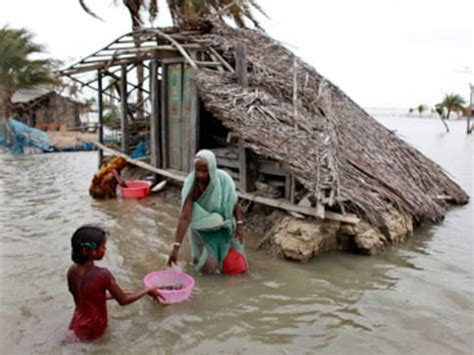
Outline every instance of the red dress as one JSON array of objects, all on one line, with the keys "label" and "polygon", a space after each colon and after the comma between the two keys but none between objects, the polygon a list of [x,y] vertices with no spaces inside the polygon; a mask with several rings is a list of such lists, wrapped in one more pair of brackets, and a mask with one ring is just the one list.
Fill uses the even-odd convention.
[{"label": "red dress", "polygon": [[68,281],[69,289],[73,296],[76,307],[69,327],[80,340],[92,340],[97,338],[103,334],[107,326],[106,291],[114,280],[114,277],[108,269],[94,266],[91,269],[87,270],[86,274],[79,278],[76,270],[71,270],[68,274]]}]

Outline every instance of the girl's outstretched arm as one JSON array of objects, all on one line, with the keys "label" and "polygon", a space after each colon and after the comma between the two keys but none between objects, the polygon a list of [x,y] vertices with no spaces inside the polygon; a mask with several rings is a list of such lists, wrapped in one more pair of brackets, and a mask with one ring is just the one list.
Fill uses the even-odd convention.
[{"label": "girl's outstretched arm", "polygon": [[145,295],[148,294],[154,298],[159,301],[160,297],[164,301],[164,297],[154,287],[144,288],[138,291],[134,292],[126,292],[117,284],[115,280],[113,280],[108,290],[110,293],[117,301],[121,305],[126,305],[132,303],[141,298]]}]

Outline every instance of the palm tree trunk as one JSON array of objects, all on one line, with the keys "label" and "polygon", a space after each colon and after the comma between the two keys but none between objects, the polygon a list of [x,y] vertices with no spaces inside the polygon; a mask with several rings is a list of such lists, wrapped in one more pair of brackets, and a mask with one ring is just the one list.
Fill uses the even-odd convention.
[{"label": "palm tree trunk", "polygon": [[13,91],[6,88],[5,89],[0,91],[0,96],[1,100],[0,105],[0,117],[3,117],[2,116],[6,119],[13,115],[14,111],[13,109],[13,105],[11,99],[13,95]]},{"label": "palm tree trunk", "polygon": [[440,118],[445,127],[447,132],[451,132],[450,131],[445,119],[441,116],[440,117]]}]

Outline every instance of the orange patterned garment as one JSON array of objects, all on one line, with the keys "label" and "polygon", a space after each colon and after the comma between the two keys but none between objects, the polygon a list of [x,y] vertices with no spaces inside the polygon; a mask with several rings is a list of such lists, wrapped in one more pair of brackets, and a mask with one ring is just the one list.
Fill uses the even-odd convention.
[{"label": "orange patterned garment", "polygon": [[127,163],[125,159],[121,157],[115,157],[108,163],[103,165],[99,171],[94,175],[89,191],[90,196],[96,199],[116,198],[116,188],[118,183],[113,174],[113,170],[115,170],[119,173]]}]

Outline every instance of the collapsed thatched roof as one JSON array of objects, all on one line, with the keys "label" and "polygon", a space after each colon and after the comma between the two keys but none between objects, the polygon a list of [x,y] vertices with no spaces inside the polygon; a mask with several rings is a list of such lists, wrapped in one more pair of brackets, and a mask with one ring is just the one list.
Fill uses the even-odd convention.
[{"label": "collapsed thatched roof", "polygon": [[[331,209],[354,212],[373,223],[380,222],[382,213],[391,205],[419,220],[425,219],[440,220],[448,206],[436,197],[447,196],[455,203],[462,204],[468,202],[468,196],[440,167],[375,120],[338,88],[280,44],[261,32],[247,29],[234,29],[222,24],[214,24],[205,30],[180,32],[175,29],[148,29],[141,32],[142,46],[140,50],[122,47],[124,43],[129,43],[133,33],[123,36],[103,49],[61,72],[66,75],[97,69],[107,70],[111,66],[152,58],[160,50],[169,50],[169,43],[193,64],[197,88],[206,108],[227,127],[245,139],[246,145],[257,153],[276,160],[293,173],[298,181],[321,203]],[[207,69],[193,61],[185,52],[195,51],[194,59],[203,51],[211,50],[213,59],[221,55],[228,61],[226,68],[233,63],[235,50],[239,46],[245,46],[248,68],[248,87],[237,84],[233,70],[223,71]],[[115,51],[108,58],[97,60],[98,54],[105,58],[110,51]],[[294,67],[298,76],[294,85]],[[295,105],[294,90],[296,86],[297,100]]]},{"label": "collapsed thatched roof", "polygon": [[293,173],[299,182],[319,200],[327,205],[332,205],[343,210],[351,210],[375,223],[390,203],[419,220],[424,219],[439,220],[443,215],[446,207],[436,197],[449,195],[455,203],[466,203],[469,197],[440,167],[379,123],[355,103],[341,90],[300,59],[296,57],[297,83],[297,97],[296,118],[293,102],[293,80],[295,55],[274,40],[260,32],[219,26],[200,38],[210,40],[211,45],[231,61],[236,47],[244,44],[249,65],[248,88],[237,84],[233,75],[210,70],[199,70],[196,76],[196,83],[201,97],[206,107],[229,128],[239,134],[255,152],[275,159]]}]

